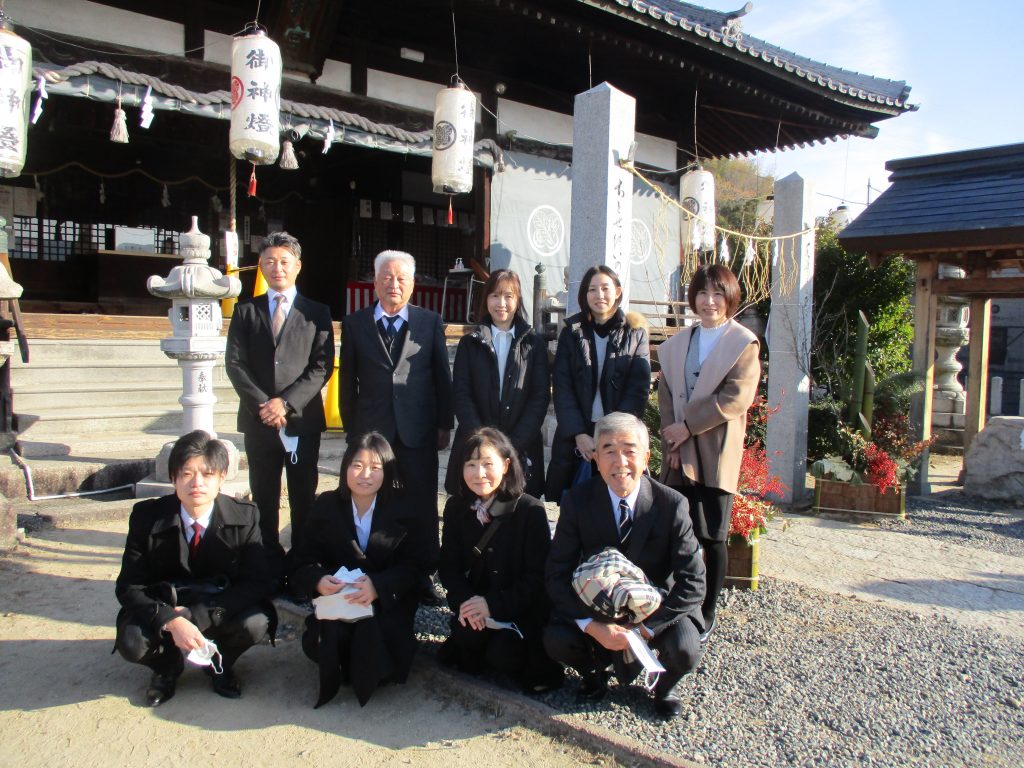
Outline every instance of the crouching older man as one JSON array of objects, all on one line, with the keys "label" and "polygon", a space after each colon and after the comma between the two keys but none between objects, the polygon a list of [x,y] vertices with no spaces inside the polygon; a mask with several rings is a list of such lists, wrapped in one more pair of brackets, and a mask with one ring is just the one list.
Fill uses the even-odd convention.
[{"label": "crouching older man", "polygon": [[613,666],[621,683],[629,683],[639,671],[638,663],[624,664],[622,652],[628,647],[627,634],[635,628],[609,622],[587,607],[570,584],[577,565],[608,547],[618,548],[663,594],[662,606],[637,628],[652,648],[656,649],[665,668],[654,689],[655,707],[660,716],[675,717],[682,709],[675,687],[680,679],[695,668],[700,659],[701,605],[705,591],[705,570],[691,524],[685,497],[645,475],[650,455],[648,429],[633,415],[616,411],[601,418],[595,426],[596,460],[600,476],[571,489],[562,505],[546,569],[546,583],[554,608],[554,617],[544,633],[545,648],[552,658],[575,669],[582,677],[580,699],[598,700],[607,693],[608,667]]},{"label": "crouching older man", "polygon": [[219,494],[228,466],[228,453],[222,444],[200,429],[179,438],[169,455],[169,472],[176,494],[139,502],[132,510],[123,561],[114,592],[122,606],[117,618],[115,647],[126,660],[148,666],[153,673],[146,695],[146,705],[156,707],[173,696],[187,653],[192,661],[211,655],[210,641],[219,653],[205,669],[211,674],[213,691],[226,698],[238,698],[242,691],[232,669],[241,653],[274,631],[277,616],[269,598],[273,585],[261,539],[257,506]]}]

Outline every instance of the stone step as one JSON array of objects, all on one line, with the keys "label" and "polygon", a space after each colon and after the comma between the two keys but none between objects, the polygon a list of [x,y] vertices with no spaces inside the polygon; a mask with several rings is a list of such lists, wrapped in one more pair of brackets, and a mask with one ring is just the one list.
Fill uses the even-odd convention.
[{"label": "stone step", "polygon": [[[105,462],[132,459],[150,459],[156,457],[163,445],[176,439],[180,434],[179,428],[146,433],[136,431],[79,433],[75,432],[65,434],[55,441],[36,440],[25,436],[18,440],[18,453],[28,461],[44,459],[89,462]],[[233,423],[230,430],[218,430],[218,437],[233,442],[241,454],[244,449],[242,435],[234,431]]]},{"label": "stone step", "polygon": [[[65,442],[64,436],[74,434],[136,431],[143,434],[160,433],[180,433],[183,415],[180,409],[163,409],[150,406],[102,406],[80,409],[68,409],[40,414],[38,420],[32,421],[35,415],[18,412],[19,439],[46,442]],[[218,432],[234,430],[236,424],[237,406],[229,403],[217,403],[214,407],[214,427]]]},{"label": "stone step", "polygon": [[[127,359],[139,361],[164,361],[174,364],[160,349],[160,341],[155,339],[116,339],[110,340],[100,339],[76,340],[64,339],[41,339],[29,338],[30,360],[29,366],[57,362],[69,362],[78,361],[92,364],[105,363],[118,363]],[[14,356],[14,368],[26,366],[21,361],[20,356]]]},{"label": "stone step", "polygon": [[[167,409],[178,408],[182,389],[180,381],[173,383],[145,382],[130,384],[119,381],[115,383],[98,382],[93,384],[67,383],[13,388],[15,410],[19,413],[53,416],[66,409],[82,409],[114,404],[121,406],[147,405]],[[233,403],[237,408],[238,398],[231,384],[214,382],[213,391],[219,403]]]},{"label": "stone step", "polygon": [[[129,360],[104,366],[82,361],[63,363],[44,363],[13,369],[11,373],[12,386],[16,391],[28,387],[49,386],[66,382],[82,383],[91,382],[108,382],[112,381],[137,383],[152,382],[181,385],[181,372],[176,362],[169,359],[165,362],[137,362]],[[221,364],[213,369],[214,382],[218,383],[228,381],[224,368]]]},{"label": "stone step", "polygon": [[23,498],[12,502],[12,506],[17,514],[18,525],[29,531],[56,528],[73,528],[98,521],[127,520],[134,505],[137,501],[128,489],[87,497],[67,498],[32,501]]}]

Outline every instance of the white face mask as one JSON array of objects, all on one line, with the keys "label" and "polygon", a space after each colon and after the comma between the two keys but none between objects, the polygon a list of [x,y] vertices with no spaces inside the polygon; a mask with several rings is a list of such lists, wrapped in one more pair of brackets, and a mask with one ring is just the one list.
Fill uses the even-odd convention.
[{"label": "white face mask", "polygon": [[194,649],[189,652],[186,658],[190,662],[198,666],[209,666],[213,668],[214,673],[219,675],[223,673],[222,657],[215,644],[211,641],[207,640],[204,646],[198,649]]},{"label": "white face mask", "polygon": [[299,438],[296,436],[290,436],[286,434],[284,426],[279,431],[279,436],[285,451],[290,454],[290,460],[293,465],[298,463],[297,451]]}]

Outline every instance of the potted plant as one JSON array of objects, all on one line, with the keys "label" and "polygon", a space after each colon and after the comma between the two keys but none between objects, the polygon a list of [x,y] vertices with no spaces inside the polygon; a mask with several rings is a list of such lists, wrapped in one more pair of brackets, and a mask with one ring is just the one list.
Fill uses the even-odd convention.
[{"label": "potted plant", "polygon": [[847,514],[871,514],[905,518],[905,485],[916,473],[922,454],[932,441],[912,441],[908,415],[889,406],[876,410],[868,437],[846,425],[837,425],[834,446],[839,450],[813,463],[810,469],[815,478],[815,511]]},{"label": "potted plant", "polygon": [[767,523],[775,518],[777,509],[769,499],[783,495],[785,487],[778,476],[770,473],[766,450],[763,444],[766,423],[772,414],[763,396],[759,396],[752,405],[748,413],[747,439],[741,463],[739,485],[733,500],[732,516],[728,536],[728,558],[726,586],[756,590],[759,585],[760,536],[767,531]]}]

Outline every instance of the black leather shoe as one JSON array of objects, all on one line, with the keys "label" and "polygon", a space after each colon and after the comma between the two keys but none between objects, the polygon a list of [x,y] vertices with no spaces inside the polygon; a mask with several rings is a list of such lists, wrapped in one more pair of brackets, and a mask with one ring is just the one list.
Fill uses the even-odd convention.
[{"label": "black leather shoe", "polygon": [[167,701],[175,695],[177,674],[163,674],[155,671],[152,676],[148,687],[146,691],[146,705],[149,707],[156,707]]},{"label": "black leather shoe", "polygon": [[682,703],[680,698],[676,692],[675,688],[671,688],[665,695],[656,695],[654,702],[656,712],[660,717],[668,719],[677,717],[682,712]]},{"label": "black leather shoe", "polygon": [[582,701],[596,702],[604,698],[608,692],[607,673],[602,671],[585,675],[583,676],[581,685],[577,693],[577,700]]},{"label": "black leather shoe", "polygon": [[700,643],[702,647],[706,646],[711,636],[717,625],[717,618],[713,617],[705,632],[701,633],[699,637]]},{"label": "black leather shoe", "polygon": [[241,687],[231,668],[225,666],[222,674],[218,675],[212,672],[211,667],[204,667],[211,679],[212,687],[215,693],[225,698],[232,699],[238,699],[241,695]]}]

